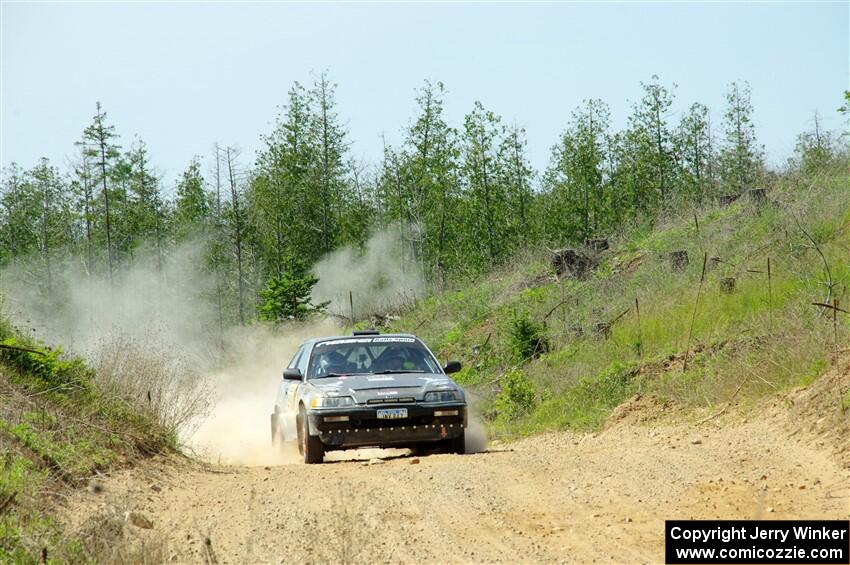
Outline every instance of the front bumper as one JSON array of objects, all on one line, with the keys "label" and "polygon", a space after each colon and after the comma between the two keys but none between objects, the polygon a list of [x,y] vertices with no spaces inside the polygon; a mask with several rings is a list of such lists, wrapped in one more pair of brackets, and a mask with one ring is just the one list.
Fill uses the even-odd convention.
[{"label": "front bumper", "polygon": [[[327,449],[341,449],[357,447],[375,447],[406,446],[457,438],[462,434],[467,426],[467,405],[460,403],[417,403],[415,404],[383,405],[374,407],[360,406],[342,409],[326,409],[307,412],[311,430],[316,432]],[[408,412],[408,417],[399,419],[377,419],[377,409],[406,408]],[[347,417],[348,421],[332,421],[340,417]],[[441,414],[456,412],[454,415]]]}]

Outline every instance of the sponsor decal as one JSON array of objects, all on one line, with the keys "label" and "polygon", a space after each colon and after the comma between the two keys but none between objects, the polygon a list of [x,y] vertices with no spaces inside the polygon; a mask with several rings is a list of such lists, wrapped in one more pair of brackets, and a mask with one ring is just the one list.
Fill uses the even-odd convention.
[{"label": "sponsor decal", "polygon": [[417,340],[413,338],[403,337],[377,337],[375,338],[348,338],[338,339],[320,342],[315,345],[316,348],[332,345],[359,344],[368,343],[413,343]]}]

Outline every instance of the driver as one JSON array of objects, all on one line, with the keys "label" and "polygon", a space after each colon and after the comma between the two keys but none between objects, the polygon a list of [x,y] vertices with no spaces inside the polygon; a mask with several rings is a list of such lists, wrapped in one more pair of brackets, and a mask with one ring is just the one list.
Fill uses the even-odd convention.
[{"label": "driver", "polygon": [[391,352],[390,356],[381,356],[380,363],[381,370],[386,371],[400,371],[405,369],[405,357],[399,352]]},{"label": "driver", "polygon": [[337,351],[330,351],[323,355],[319,363],[318,375],[325,375],[333,373],[338,374],[343,374],[348,372],[348,364],[345,356]]}]

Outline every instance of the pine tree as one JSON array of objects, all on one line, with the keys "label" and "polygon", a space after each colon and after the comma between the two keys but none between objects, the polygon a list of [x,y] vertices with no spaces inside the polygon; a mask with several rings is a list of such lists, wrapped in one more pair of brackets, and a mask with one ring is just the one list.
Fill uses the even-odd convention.
[{"label": "pine tree", "polygon": [[116,268],[120,268],[122,261],[127,260],[131,265],[134,259],[135,247],[138,243],[133,224],[133,208],[130,195],[133,171],[133,167],[129,157],[129,153],[118,155],[112,168],[110,182],[113,188],[112,193],[109,197],[110,203],[110,222],[112,237],[113,256]]},{"label": "pine tree", "polygon": [[406,211],[408,225],[417,227],[418,238],[411,238],[414,245],[413,255],[418,258],[426,273],[444,276],[447,262],[447,250],[452,238],[452,206],[458,195],[457,167],[458,149],[455,131],[449,127],[444,118],[443,98],[445,93],[444,85],[440,82],[433,83],[426,81],[424,86],[417,92],[418,115],[407,129],[404,142],[406,169],[411,184],[406,194],[407,201],[403,206]]},{"label": "pine tree", "polygon": [[733,81],[726,95],[727,107],[724,117],[724,143],[720,157],[722,169],[721,174],[725,191],[730,194],[739,194],[753,185],[759,179],[763,166],[763,150],[758,144],[754,125],[752,121],[753,109],[749,84],[745,82],[742,86]]},{"label": "pine tree", "polygon": [[583,241],[594,236],[600,228],[607,227],[609,221],[605,190],[607,135],[610,120],[608,106],[599,99],[585,101],[582,107],[573,112],[570,122],[559,143],[554,147],[550,165],[544,177],[544,183],[548,191],[553,194],[556,205],[550,208],[549,233],[560,239]]},{"label": "pine tree", "polygon": [[237,294],[238,300],[237,304],[238,320],[241,325],[245,325],[246,321],[245,290],[246,277],[245,226],[244,210],[242,210],[242,191],[238,180],[237,161],[240,153],[233,147],[228,147],[224,149],[225,157],[225,163],[231,198],[230,209],[232,232],[232,238],[236,262]]},{"label": "pine tree", "polygon": [[176,241],[181,242],[197,235],[202,235],[212,222],[214,208],[206,191],[199,158],[197,156],[192,158],[187,168],[181,175],[176,187],[176,197],[174,211],[173,223]]},{"label": "pine tree", "polygon": [[836,141],[832,132],[823,128],[819,114],[815,111],[811,123],[811,128],[798,135],[795,150],[795,159],[800,170],[806,174],[810,174],[821,170],[831,162],[836,152]]},{"label": "pine tree", "polygon": [[313,113],[311,120],[311,135],[316,153],[312,169],[313,182],[318,198],[318,204],[320,211],[322,243],[322,251],[327,253],[334,247],[335,241],[339,236],[337,229],[339,208],[345,197],[346,186],[345,155],[347,150],[346,131],[340,123],[336,110],[335,91],[336,85],[329,80],[327,73],[323,72],[317,79],[310,94]]},{"label": "pine tree", "polygon": [[258,155],[255,175],[251,181],[248,198],[253,210],[268,272],[280,275],[284,270],[286,256],[300,256],[313,260],[323,245],[323,231],[315,229],[322,219],[312,204],[316,195],[311,193],[311,170],[315,165],[316,148],[312,138],[310,98],[304,88],[297,81],[288,93],[288,101],[274,131],[263,139],[265,145]]},{"label": "pine tree", "polygon": [[86,156],[92,160],[94,172],[94,184],[100,188],[100,197],[104,204],[104,224],[108,269],[110,281],[113,281],[114,260],[111,219],[109,182],[115,166],[115,162],[119,155],[119,148],[113,141],[117,136],[114,131],[114,126],[106,124],[106,114],[102,109],[100,102],[96,102],[96,112],[92,124],[84,130],[81,144],[84,149]]},{"label": "pine tree", "polygon": [[658,76],[653,74],[650,83],[641,83],[645,96],[634,106],[634,113],[630,118],[631,128],[637,132],[632,141],[641,145],[637,152],[653,173],[653,181],[662,205],[666,205],[673,190],[671,136],[667,122],[667,117],[673,102],[673,93],[662,85]]},{"label": "pine tree", "polygon": [[94,176],[89,157],[86,150],[82,148],[79,159],[73,166],[73,179],[71,183],[71,192],[77,198],[72,207],[76,210],[77,217],[81,218],[84,226],[83,232],[85,237],[85,266],[87,276],[91,276],[94,270],[94,239],[93,228],[95,217],[93,180]]},{"label": "pine tree", "polygon": [[54,257],[70,243],[72,235],[70,210],[66,196],[66,188],[58,170],[50,164],[46,158],[42,158],[37,166],[28,173],[32,183],[33,195],[38,199],[40,209],[33,222],[34,230],[38,237],[38,245],[44,273],[44,290],[48,303],[52,303],[54,296]]},{"label": "pine tree", "polygon": [[393,148],[384,141],[383,156],[380,175],[377,182],[379,198],[383,201],[382,208],[387,219],[398,226],[399,256],[401,271],[405,271],[408,258],[416,259],[412,251],[412,233],[414,229],[413,214],[411,209],[410,186],[410,165],[408,156],[404,153]]},{"label": "pine tree", "polygon": [[499,149],[499,158],[502,164],[500,170],[503,177],[501,182],[506,187],[509,197],[509,208],[514,211],[511,215],[509,227],[512,240],[521,244],[535,239],[535,223],[531,214],[531,203],[533,198],[532,185],[534,174],[532,166],[527,156],[526,130],[514,124],[507,128]]},{"label": "pine tree", "polygon": [[713,178],[715,157],[713,151],[712,134],[710,128],[709,110],[704,104],[694,103],[690,107],[687,113],[682,117],[675,136],[675,150],[681,186],[685,197],[699,201],[703,201],[712,195],[715,179]]},{"label": "pine tree", "polygon": [[305,320],[313,314],[323,313],[329,302],[324,302],[317,304],[311,304],[311,291],[319,279],[308,270],[301,262],[291,260],[281,275],[273,277],[269,280],[267,286],[259,292],[261,300],[258,310],[258,316],[260,320],[275,322],[281,322],[289,320]]},{"label": "pine tree", "polygon": [[147,145],[138,138],[126,156],[126,160],[129,164],[128,185],[128,191],[132,199],[128,204],[130,210],[128,222],[134,248],[143,242],[153,244],[157,260],[157,268],[161,270],[163,263],[165,228],[165,212],[159,186],[159,180],[153,172],[148,155]]},{"label": "pine tree", "polygon": [[214,274],[215,282],[215,301],[219,326],[219,336],[223,336],[227,317],[226,312],[228,308],[227,278],[231,267],[229,239],[229,229],[225,212],[226,208],[222,192],[223,188],[222,151],[217,142],[214,146],[215,166],[213,171],[214,189],[210,197],[212,204],[212,232],[207,241],[206,252],[205,256],[207,269]]},{"label": "pine tree", "polygon": [[478,256],[477,270],[483,270],[484,266],[498,264],[506,255],[509,247],[504,228],[507,209],[507,198],[505,188],[499,184],[501,173],[497,151],[501,140],[501,119],[494,113],[485,109],[481,103],[476,100],[473,110],[465,116],[463,142],[463,174],[465,191],[468,199],[467,219],[474,228],[472,233],[468,234],[468,248],[473,258],[479,253],[478,242],[483,242],[484,256]]},{"label": "pine tree", "polygon": [[366,242],[376,217],[377,212],[375,208],[373,198],[375,182],[366,164],[350,157],[346,164],[347,177],[345,181],[347,189],[343,194],[344,198],[341,204],[341,213],[339,221],[339,228],[344,237],[339,244],[359,247]]},{"label": "pine tree", "polygon": [[24,173],[16,163],[12,163],[3,172],[2,193],[0,193],[0,203],[4,212],[2,228],[2,255],[0,259],[5,263],[16,257],[29,252],[36,247],[36,239],[30,223],[31,215],[27,210],[32,206],[27,195],[28,189],[25,178]]}]

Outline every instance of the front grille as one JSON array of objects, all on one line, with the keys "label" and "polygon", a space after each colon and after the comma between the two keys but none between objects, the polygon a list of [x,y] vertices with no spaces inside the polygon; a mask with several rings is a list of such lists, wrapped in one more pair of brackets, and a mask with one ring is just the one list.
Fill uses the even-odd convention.
[{"label": "front grille", "polygon": [[367,404],[379,404],[402,403],[412,403],[416,400],[412,397],[395,398],[391,397],[389,398],[375,398],[367,400]]}]

